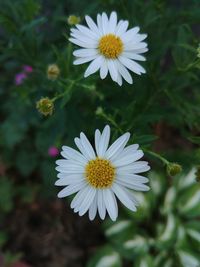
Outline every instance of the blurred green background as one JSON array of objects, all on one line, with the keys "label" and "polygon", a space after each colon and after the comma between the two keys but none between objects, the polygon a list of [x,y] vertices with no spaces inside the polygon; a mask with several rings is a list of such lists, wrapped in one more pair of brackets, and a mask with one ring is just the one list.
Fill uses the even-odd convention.
[{"label": "blurred green background", "polygon": [[[200,0],[165,1],[161,0],[98,0],[92,1],[62,0],[58,1],[20,0],[0,0],[0,7],[0,195],[0,266],[7,267],[121,267],[196,267],[200,266],[200,188],[199,184],[200,140],[200,47]],[[68,201],[56,199],[57,190],[54,185],[56,177],[55,161],[58,157],[58,151],[63,144],[74,147],[73,140],[81,130],[85,132],[93,143],[93,133],[96,128],[102,129],[105,124],[111,124],[113,140],[125,131],[130,131],[132,135],[130,143],[139,143],[151,165],[153,171],[149,173],[151,191],[144,195],[137,194],[142,206],[134,215],[121,207],[119,220],[113,224],[109,220],[103,223],[98,219],[91,223],[85,215],[82,219],[70,211]],[[96,14],[104,11],[109,14],[113,10],[117,11],[119,19],[129,19],[129,27],[140,26],[141,33],[147,33],[149,50],[146,55],[147,60],[143,65],[148,73],[141,76],[133,75],[134,85],[125,84],[121,87],[112,82],[109,77],[102,81],[97,73],[84,80],[83,75],[86,65],[74,66],[72,53],[75,47],[68,42],[70,28],[69,15],[79,16],[83,25],[86,13],[96,20]],[[51,114],[45,116],[39,112],[37,103],[42,98],[53,100],[54,107]],[[178,162],[184,170],[173,178],[167,171],[168,163]],[[51,73],[49,68],[50,64],[56,64],[56,75]]]}]

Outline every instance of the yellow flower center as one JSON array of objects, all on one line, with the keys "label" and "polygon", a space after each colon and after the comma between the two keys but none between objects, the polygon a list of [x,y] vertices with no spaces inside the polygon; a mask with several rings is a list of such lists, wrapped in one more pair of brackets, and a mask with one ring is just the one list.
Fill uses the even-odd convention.
[{"label": "yellow flower center", "polygon": [[113,34],[109,34],[105,35],[100,39],[98,47],[101,54],[105,56],[107,58],[111,59],[115,59],[122,53],[123,49],[123,43],[121,39]]},{"label": "yellow flower center", "polygon": [[105,159],[96,158],[95,160],[90,160],[86,166],[85,170],[85,174],[86,178],[90,185],[91,185],[96,188],[107,188],[111,186],[114,180],[115,176],[115,169],[109,161]]}]

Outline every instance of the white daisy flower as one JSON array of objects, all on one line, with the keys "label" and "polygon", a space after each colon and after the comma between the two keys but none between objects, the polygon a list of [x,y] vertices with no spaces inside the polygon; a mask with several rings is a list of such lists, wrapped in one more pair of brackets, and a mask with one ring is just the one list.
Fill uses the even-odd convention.
[{"label": "white daisy flower", "polygon": [[148,162],[144,161],[138,161],[143,155],[142,150],[138,150],[138,145],[136,144],[125,147],[130,137],[130,133],[126,133],[119,137],[109,148],[110,132],[110,127],[106,126],[101,134],[98,128],[95,132],[95,151],[84,133],[80,133],[80,138],[75,138],[75,143],[80,152],[77,151],[67,146],[63,146],[61,154],[65,159],[55,161],[57,165],[56,169],[59,173],[55,185],[60,186],[65,186],[65,188],[59,192],[58,197],[61,198],[66,197],[72,194],[77,193],[71,203],[71,208],[81,216],[89,210],[89,219],[93,220],[98,212],[101,219],[104,220],[107,211],[111,219],[115,221],[118,215],[118,205],[116,200],[116,196],[129,210],[136,211],[137,201],[132,190],[139,191],[146,191],[150,188],[145,184],[149,179],[138,174],[149,170]]},{"label": "white daisy flower", "polygon": [[128,70],[140,75],[142,73],[146,72],[144,68],[135,61],[145,61],[146,59],[141,54],[148,51],[147,44],[143,41],[148,35],[139,33],[140,28],[137,27],[127,30],[129,22],[125,20],[117,21],[117,16],[116,12],[112,12],[109,18],[106,13],[98,14],[97,17],[97,25],[89,16],[85,16],[88,27],[76,24],[76,28],[71,28],[71,37],[69,40],[83,49],[74,50],[73,55],[78,58],[74,62],[75,65],[81,64],[92,61],[89,65],[85,72],[84,77],[87,77],[99,70],[101,79],[105,78],[109,71],[112,80],[116,82],[121,86],[123,77],[128,83],[132,84],[133,80]]}]

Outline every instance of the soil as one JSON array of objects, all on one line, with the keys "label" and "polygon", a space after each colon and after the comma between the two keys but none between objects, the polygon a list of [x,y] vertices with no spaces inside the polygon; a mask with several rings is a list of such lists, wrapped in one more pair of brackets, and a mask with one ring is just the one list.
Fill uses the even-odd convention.
[{"label": "soil", "polygon": [[54,200],[46,202],[43,200],[28,206],[21,206],[15,209],[13,213],[9,215],[5,222],[5,230],[8,230],[10,239],[6,247],[13,253],[23,252],[23,260],[28,263],[33,267],[85,267],[87,261],[92,255],[98,247],[102,245],[105,241],[100,228],[100,221],[96,220],[92,223],[89,220],[87,216],[80,217],[71,210],[68,203],[66,203],[62,200]]}]

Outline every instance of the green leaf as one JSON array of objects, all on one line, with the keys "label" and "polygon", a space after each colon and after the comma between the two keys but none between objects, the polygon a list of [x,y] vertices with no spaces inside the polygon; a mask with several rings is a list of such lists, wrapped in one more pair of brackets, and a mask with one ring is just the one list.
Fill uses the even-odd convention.
[{"label": "green leaf", "polygon": [[188,222],[185,224],[186,232],[190,238],[191,238],[197,242],[197,248],[198,246],[200,251],[200,225],[199,221],[195,220],[197,221],[192,221]]},{"label": "green leaf", "polygon": [[120,235],[121,236],[124,232],[125,231],[130,228],[131,224],[132,224],[130,220],[118,220],[117,222],[113,224],[105,230],[105,234],[106,236],[111,238],[115,238],[116,235]]},{"label": "green leaf", "polygon": [[164,203],[162,211],[165,214],[167,214],[173,211],[175,207],[175,204],[177,195],[177,191],[175,187],[170,187],[167,191],[165,196]]},{"label": "green leaf", "polygon": [[175,242],[177,233],[177,222],[175,216],[173,214],[169,214],[167,218],[167,221],[165,226],[163,230],[160,235],[159,235],[157,239],[156,246],[159,248],[164,248],[169,247]]},{"label": "green leaf", "polygon": [[185,190],[180,197],[180,198],[178,202],[178,206],[179,212],[187,217],[192,217],[199,216],[200,212],[200,204],[199,206],[200,200],[200,186],[197,182],[196,184],[194,184]]},{"label": "green leaf", "polygon": [[122,265],[121,261],[120,256],[113,248],[109,246],[105,246],[96,252],[96,253],[92,258],[87,265],[87,267],[122,267]]},{"label": "green leaf", "polygon": [[5,232],[1,231],[0,232],[0,248],[5,244],[8,238],[8,236]]},{"label": "green leaf", "polygon": [[136,263],[132,266],[135,267],[155,267],[153,259],[150,255],[143,255],[140,259],[136,261]]},{"label": "green leaf", "polygon": [[19,170],[20,172],[23,176],[27,176],[31,174],[36,167],[37,165],[37,154],[33,151],[30,152],[28,149],[24,148],[24,150],[18,150],[20,151],[16,154],[16,158],[15,165]]},{"label": "green leaf", "polygon": [[40,17],[42,18],[38,18],[33,20],[29,23],[24,25],[21,29],[21,31],[22,33],[28,31],[29,31],[33,28],[37,27],[47,22],[47,18],[45,17]]},{"label": "green leaf", "polygon": [[188,250],[180,250],[177,252],[181,263],[183,267],[199,267],[200,261],[200,256],[198,255],[194,255],[196,254]]},{"label": "green leaf", "polygon": [[192,137],[188,137],[188,140],[195,144],[196,144],[200,145],[200,137],[196,136],[190,136]]},{"label": "green leaf", "polygon": [[132,255],[142,255],[148,252],[149,248],[149,243],[147,239],[142,236],[138,235],[136,235],[132,238],[130,238],[123,243],[122,245],[123,253],[126,257],[131,258],[134,256]]},{"label": "green leaf", "polygon": [[194,168],[193,168],[187,173],[189,174],[185,175],[186,174],[179,176],[178,180],[177,185],[178,190],[187,190],[187,188],[189,188],[192,184],[196,184],[196,177],[195,172],[196,174],[196,169]]},{"label": "green leaf", "polygon": [[5,177],[1,177],[0,182],[0,210],[4,212],[10,212],[13,208],[14,203],[13,202],[14,193],[14,189],[12,181],[9,178]]}]

